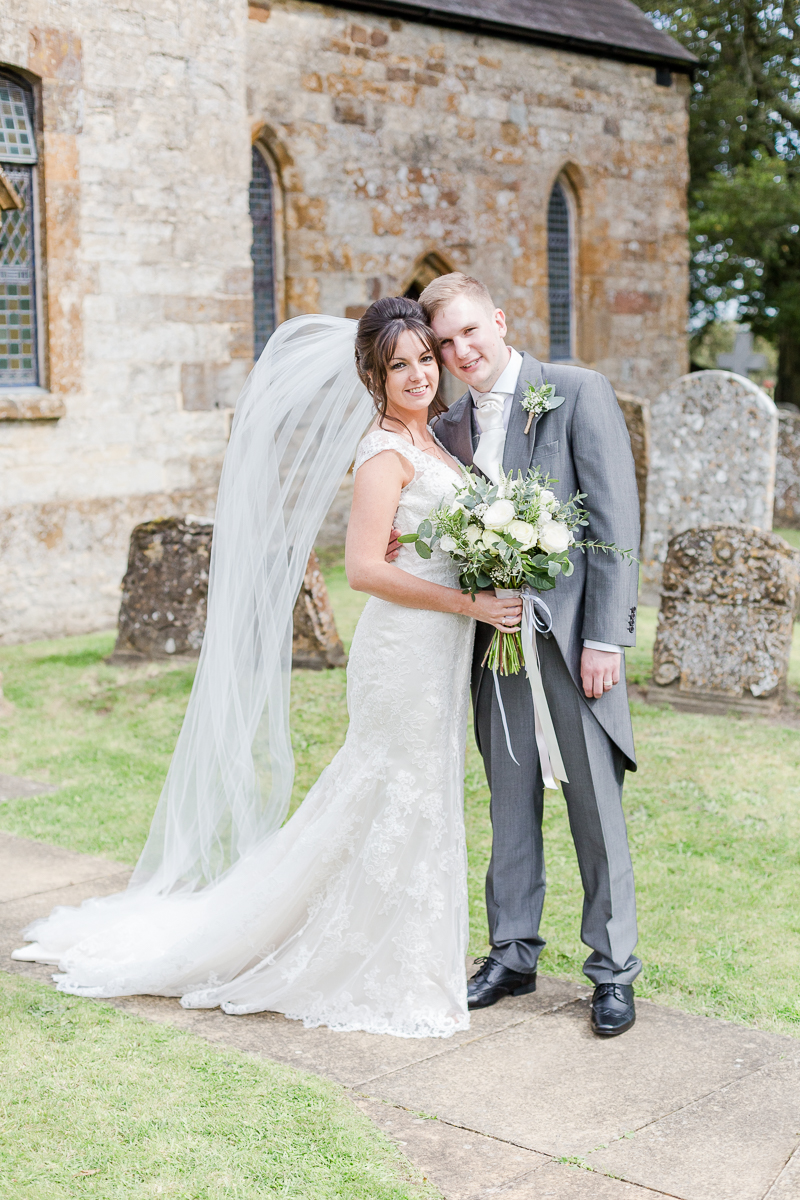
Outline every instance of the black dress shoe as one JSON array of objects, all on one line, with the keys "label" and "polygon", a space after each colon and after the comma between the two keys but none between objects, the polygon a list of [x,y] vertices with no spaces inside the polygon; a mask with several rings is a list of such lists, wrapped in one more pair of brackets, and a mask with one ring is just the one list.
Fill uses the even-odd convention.
[{"label": "black dress shoe", "polygon": [[634,991],[632,986],[610,982],[600,984],[595,988],[591,1004],[591,1027],[598,1036],[609,1037],[620,1035],[632,1027],[635,1021]]},{"label": "black dress shoe", "polygon": [[468,1008],[472,1010],[490,1006],[508,995],[518,996],[536,991],[536,973],[523,973],[512,970],[490,956],[474,960],[481,965],[478,971],[468,982]]}]

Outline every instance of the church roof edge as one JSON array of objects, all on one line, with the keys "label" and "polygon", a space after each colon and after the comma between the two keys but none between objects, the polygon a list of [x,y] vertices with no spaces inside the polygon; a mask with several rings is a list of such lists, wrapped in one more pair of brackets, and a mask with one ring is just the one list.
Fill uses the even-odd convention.
[{"label": "church roof edge", "polygon": [[373,0],[336,0],[332,7],[373,13],[493,36],[507,37],[592,55],[669,68],[676,71],[691,73],[698,60],[666,32],[657,29],[632,0],[488,0]]}]

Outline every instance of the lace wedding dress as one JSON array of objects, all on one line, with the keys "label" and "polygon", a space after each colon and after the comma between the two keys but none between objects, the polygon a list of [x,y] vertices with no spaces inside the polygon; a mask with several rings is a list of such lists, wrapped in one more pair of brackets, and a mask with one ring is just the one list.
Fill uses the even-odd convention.
[{"label": "lace wedding dress", "polygon": [[[415,1037],[446,1036],[468,1028],[465,963],[469,928],[463,801],[463,774],[473,623],[468,617],[406,608],[371,597],[365,605],[350,651],[347,692],[350,721],[345,743],[288,822],[237,861],[215,882],[196,892],[89,901],[79,909],[60,908],[26,932],[39,943],[17,952],[17,957],[57,963],[62,973],[55,977],[61,991],[97,997],[143,994],[179,996],[185,1008],[221,1007],[230,1014],[274,1010],[313,1026]],[[355,468],[387,448],[399,451],[414,467],[415,477],[402,493],[395,523],[402,532],[411,532],[461,481],[452,469],[391,432],[373,431],[360,442]],[[438,547],[426,561],[410,546],[401,547],[397,568],[447,586],[458,586],[457,570]],[[97,927],[92,931],[92,905],[97,905]]]}]

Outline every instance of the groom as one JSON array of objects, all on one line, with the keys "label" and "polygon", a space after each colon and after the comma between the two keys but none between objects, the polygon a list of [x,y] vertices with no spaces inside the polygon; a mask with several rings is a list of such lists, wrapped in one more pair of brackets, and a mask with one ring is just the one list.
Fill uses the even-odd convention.
[{"label": "groom", "polygon": [[[624,679],[623,647],[635,645],[638,567],[615,553],[573,553],[574,573],[544,597],[553,617],[552,634],[537,638],[543,682],[569,782],[562,784],[584,890],[581,938],[591,951],[583,969],[594,984],[591,1025],[600,1036],[615,1036],[628,1030],[636,1020],[632,983],[642,968],[634,952],[637,939],[634,883],[621,800],[624,771],[636,769],[632,731]],[[553,487],[562,502],[576,490],[585,493],[591,521],[583,536],[639,551],[639,507],[633,459],[625,423],[609,381],[598,373],[567,364],[544,364],[505,345],[506,321],[483,284],[458,272],[434,279],[419,298],[440,342],[444,364],[469,390],[438,421],[435,434],[453,455],[496,481],[498,469],[526,472],[536,465],[558,481]],[[490,1006],[506,995],[534,991],[538,958],[544,943],[538,932],[546,888],[542,837],[543,781],[536,746],[531,690],[525,673],[498,677],[512,747],[519,766],[510,758],[492,673],[481,665],[494,629],[477,624],[472,681],[476,737],[490,785],[493,847],[485,888],[492,951],[469,984],[469,1008]],[[526,384],[552,383],[564,402],[530,422],[521,402]]]}]

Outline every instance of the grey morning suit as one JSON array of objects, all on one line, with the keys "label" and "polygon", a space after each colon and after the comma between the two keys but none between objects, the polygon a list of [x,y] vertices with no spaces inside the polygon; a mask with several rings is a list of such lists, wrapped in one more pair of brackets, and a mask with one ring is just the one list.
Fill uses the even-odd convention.
[{"label": "grey morning suit", "polygon": [[[614,554],[573,551],[574,573],[542,596],[553,614],[552,635],[537,637],[544,686],[569,781],[563,787],[584,890],[581,937],[591,951],[583,970],[593,982],[632,983],[642,966],[633,953],[637,939],[634,883],[621,800],[624,771],[637,769],[622,662],[620,683],[598,699],[586,699],[580,682],[580,663],[584,639],[625,646],[635,645],[638,567]],[[586,493],[591,522],[582,536],[639,550],[639,507],[633,460],[625,422],[609,381],[597,373],[569,365],[543,364],[524,353],[506,437],[502,469],[525,472],[536,465],[559,481],[552,486],[560,500],[577,491]],[[531,692],[525,674],[499,678],[512,746],[520,766],[509,757],[491,672],[480,666],[494,629],[477,624],[472,681],[476,738],[490,785],[493,845],[485,892],[493,957],[515,971],[532,972],[545,942],[538,936],[545,891],[545,872],[542,840],[543,786],[535,740]],[[438,420],[435,433],[449,451],[467,465],[472,463],[478,436],[469,392]],[[540,384],[546,378],[566,402],[534,420],[527,436],[524,431],[528,415],[519,402],[528,383]]]}]

